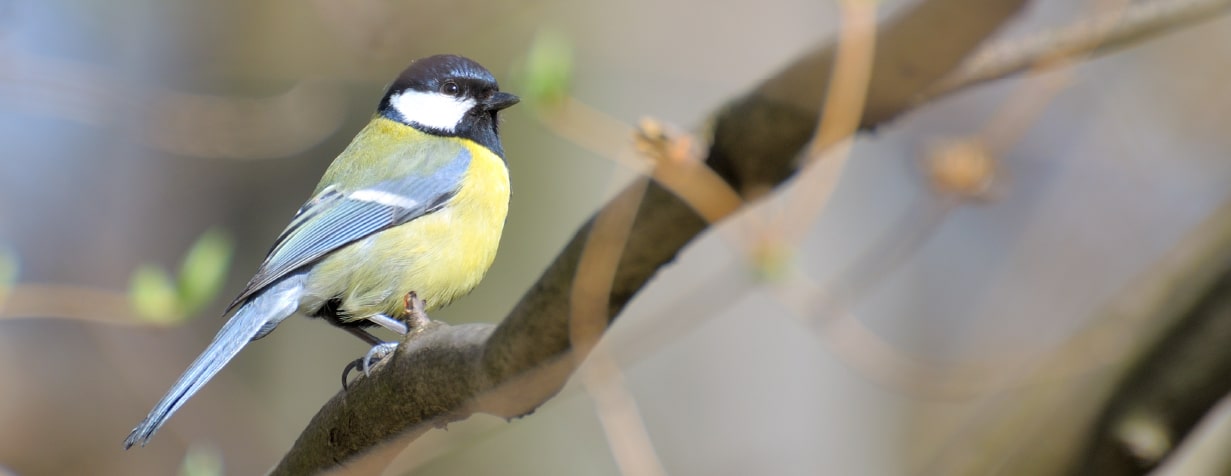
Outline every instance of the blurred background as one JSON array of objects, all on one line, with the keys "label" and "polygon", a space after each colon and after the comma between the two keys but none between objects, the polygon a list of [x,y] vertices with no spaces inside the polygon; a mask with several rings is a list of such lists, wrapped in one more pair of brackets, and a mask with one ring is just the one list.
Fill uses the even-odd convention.
[{"label": "blurred background", "polygon": [[[245,282],[333,157],[368,119],[387,83],[413,58],[450,51],[477,59],[516,94],[527,57],[545,31],[571,51],[570,95],[612,121],[633,124],[643,115],[699,130],[710,112],[837,31],[837,5],[800,0],[627,2],[310,0],[300,1],[0,0],[0,285],[0,474],[259,474],[277,462],[322,403],[338,391],[341,367],[367,350],[361,342],[318,321],[295,319],[246,349],[144,448],[123,452],[120,442],[221,326],[220,311]],[[775,196],[695,242],[639,295],[604,340],[624,376],[619,389],[635,402],[655,464],[669,474],[990,474],[1045,453],[1054,422],[1091,413],[1123,358],[1142,346],[1140,337],[1104,332],[1111,354],[1070,353],[1074,337],[1107,327],[1107,314],[1133,315],[1140,289],[1230,199],[1231,19],[1209,21],[1058,73],[996,82],[930,105],[858,139],[834,196],[825,211],[769,272],[729,237],[750,231],[783,197]],[[578,227],[633,174],[558,126],[569,119],[527,103],[504,113],[503,136],[515,189],[500,256],[478,291],[432,317],[453,322],[496,321],[506,313]],[[429,434],[404,451],[386,474],[621,475],[604,428],[604,410],[576,381],[531,416],[509,423],[482,415]],[[1023,93],[1037,106],[1013,127],[1014,140],[996,156],[996,181],[983,199],[952,205],[931,186],[923,157],[950,141],[976,135]],[[1091,13],[1087,2],[1035,1],[1001,36],[1023,36]],[[808,290],[842,290],[843,300],[816,304]],[[879,8],[884,17],[912,2],[884,1]],[[632,143],[617,134],[598,143]]]}]

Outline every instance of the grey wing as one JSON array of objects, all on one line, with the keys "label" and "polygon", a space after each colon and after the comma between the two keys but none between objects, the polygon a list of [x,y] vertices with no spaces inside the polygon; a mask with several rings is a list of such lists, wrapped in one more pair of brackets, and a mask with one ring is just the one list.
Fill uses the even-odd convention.
[{"label": "grey wing", "polygon": [[428,175],[407,177],[380,183],[360,190],[344,191],[328,188],[306,203],[295,216],[289,226],[278,238],[260,268],[241,293],[227,308],[228,312],[256,293],[287,275],[324,257],[336,250],[388,228],[406,223],[436,210],[455,194],[472,157],[463,149],[455,158]]}]

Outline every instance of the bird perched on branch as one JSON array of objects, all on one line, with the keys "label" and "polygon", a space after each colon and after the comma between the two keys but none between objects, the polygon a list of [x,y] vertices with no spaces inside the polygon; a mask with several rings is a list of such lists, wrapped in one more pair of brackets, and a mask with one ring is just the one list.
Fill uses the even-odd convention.
[{"label": "bird perched on branch", "polygon": [[259,270],[226,311],[234,313],[203,352],[124,441],[125,448],[146,443],[167,420],[250,341],[264,337],[291,314],[321,317],[387,352],[396,343],[384,343],[363,329],[377,324],[405,335],[414,297],[421,299],[426,311],[434,310],[473,290],[493,262],[506,217],[510,194],[508,171],[498,133],[498,112],[519,102],[516,96],[500,91],[492,73],[477,63],[461,56],[441,55],[415,60],[389,87],[370,122],[329,166],[311,198],[303,205],[277,240]]}]

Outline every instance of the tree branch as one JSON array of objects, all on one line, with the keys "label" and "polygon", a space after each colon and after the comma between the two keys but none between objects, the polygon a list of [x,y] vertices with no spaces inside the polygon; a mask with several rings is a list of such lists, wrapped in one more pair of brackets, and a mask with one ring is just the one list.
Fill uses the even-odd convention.
[{"label": "tree branch", "polygon": [[[1105,401],[1102,412],[1088,436],[1087,446],[1074,462],[1073,474],[1127,475],[1142,474],[1165,461],[1216,404],[1231,394],[1231,356],[1226,345],[1231,338],[1231,206],[1230,202],[1212,215],[1210,222],[1196,233],[1203,241],[1189,247],[1189,259],[1176,278],[1165,281],[1170,284],[1163,306],[1149,314],[1150,321],[1163,328],[1144,345],[1140,355],[1129,358],[1122,379]],[[1225,474],[1219,472],[1191,474]]]},{"label": "tree branch", "polygon": [[1203,21],[1217,18],[1231,6],[1231,0],[1150,0],[1113,8],[1101,15],[1079,21],[1064,27],[1034,34],[1030,38],[1005,40],[981,49],[951,75],[931,88],[920,97],[920,102],[927,102],[967,88],[1035,69],[1047,69],[1065,64],[1066,60],[1085,55],[1094,56],[1114,52],[1143,40]]}]

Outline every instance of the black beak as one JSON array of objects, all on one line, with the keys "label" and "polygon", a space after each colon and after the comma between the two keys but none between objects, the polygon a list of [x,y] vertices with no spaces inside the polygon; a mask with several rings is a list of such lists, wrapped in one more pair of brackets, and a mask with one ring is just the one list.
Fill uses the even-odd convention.
[{"label": "black beak", "polygon": [[502,110],[518,103],[520,100],[519,96],[504,92],[496,92],[489,98],[482,103],[488,111],[497,111]]}]

